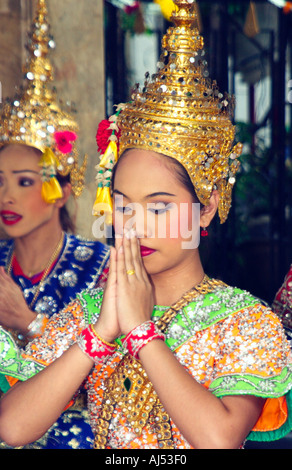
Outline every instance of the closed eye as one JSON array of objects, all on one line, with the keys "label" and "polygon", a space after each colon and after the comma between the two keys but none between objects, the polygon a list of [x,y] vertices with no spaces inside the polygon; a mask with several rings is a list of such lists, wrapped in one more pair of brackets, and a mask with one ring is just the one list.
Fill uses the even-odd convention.
[{"label": "closed eye", "polygon": [[173,204],[171,203],[164,203],[158,202],[160,203],[149,203],[147,206],[149,211],[154,214],[156,215],[160,215],[165,213],[169,211],[172,208]]},{"label": "closed eye", "polygon": [[115,211],[125,214],[132,214],[133,210],[131,207],[127,206],[115,206]]}]

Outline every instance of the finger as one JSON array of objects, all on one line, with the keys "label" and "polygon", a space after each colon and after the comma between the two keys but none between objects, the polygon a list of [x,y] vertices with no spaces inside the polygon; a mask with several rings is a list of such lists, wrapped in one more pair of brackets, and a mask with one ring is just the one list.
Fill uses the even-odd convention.
[{"label": "finger", "polygon": [[4,267],[0,267],[0,276],[2,287],[4,286],[4,282],[6,286],[8,284],[6,283],[13,284],[14,284],[14,282],[11,278],[6,272]]},{"label": "finger", "polygon": [[132,237],[134,236],[134,232],[132,230],[129,232],[127,232],[124,238],[123,244],[124,252],[125,265],[125,269],[128,279],[128,280],[133,279],[136,275],[136,269],[135,264],[133,258],[131,244],[132,246]]},{"label": "finger", "polygon": [[123,243],[122,243],[117,251],[117,266],[116,264],[117,280],[118,284],[124,283],[126,280],[125,258],[124,253],[124,248]]},{"label": "finger", "polygon": [[110,260],[108,278],[108,282],[116,282],[116,272],[117,268],[116,253],[116,249],[113,247],[111,247],[110,252]]},{"label": "finger", "polygon": [[117,253],[122,245],[123,241],[123,237],[119,237],[121,236],[115,238],[115,245],[116,251]]},{"label": "finger", "polygon": [[133,266],[136,272],[136,276],[141,279],[142,277],[143,279],[143,263],[141,255],[140,247],[140,243],[136,235],[137,234],[134,234],[130,241],[130,242],[132,257]]},{"label": "finger", "polygon": [[0,275],[1,277],[5,277],[6,276],[7,278],[7,274],[4,267],[2,265],[0,268]]}]

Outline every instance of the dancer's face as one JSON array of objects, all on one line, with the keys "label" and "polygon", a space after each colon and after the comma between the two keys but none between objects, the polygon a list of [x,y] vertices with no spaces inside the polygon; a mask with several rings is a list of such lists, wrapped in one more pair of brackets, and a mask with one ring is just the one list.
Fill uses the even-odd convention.
[{"label": "dancer's face", "polygon": [[57,209],[55,205],[45,203],[42,198],[41,193],[42,183],[39,164],[41,153],[34,148],[23,145],[16,145],[12,144],[5,147],[0,153],[0,222],[3,229],[7,235],[13,238],[21,237],[26,235],[47,223],[51,220],[54,214]]},{"label": "dancer's face", "polygon": [[114,221],[116,236],[121,235],[124,229],[134,228],[140,241],[142,255],[145,267],[149,274],[154,274],[175,268],[179,268],[197,248],[199,239],[200,211],[199,204],[195,202],[193,196],[182,183],[178,177],[177,173],[166,157],[150,151],[132,149],[126,152],[119,163],[115,173],[114,184]]}]

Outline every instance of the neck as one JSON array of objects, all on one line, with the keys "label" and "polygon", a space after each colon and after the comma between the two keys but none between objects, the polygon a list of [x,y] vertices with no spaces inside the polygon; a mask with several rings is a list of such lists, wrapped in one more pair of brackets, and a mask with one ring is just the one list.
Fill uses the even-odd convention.
[{"label": "neck", "polygon": [[151,280],[154,288],[155,300],[156,305],[170,306],[177,302],[184,294],[195,286],[201,283],[204,277],[204,270],[198,252],[196,252],[195,256],[191,256],[184,264],[179,267],[158,274],[150,275]]},{"label": "neck", "polygon": [[[24,273],[29,277],[30,277],[43,271],[47,266],[50,261],[55,261],[52,259],[55,251],[62,238],[62,230],[60,226],[53,231],[44,231],[40,235],[39,231],[34,232],[26,236],[15,239],[14,244],[14,254]],[[55,260],[59,253],[59,251],[54,258]]]}]

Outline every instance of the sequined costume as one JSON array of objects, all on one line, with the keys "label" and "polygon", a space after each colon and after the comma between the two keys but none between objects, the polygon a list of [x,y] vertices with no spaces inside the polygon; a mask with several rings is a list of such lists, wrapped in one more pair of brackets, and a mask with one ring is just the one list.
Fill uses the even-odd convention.
[{"label": "sequined costume", "polygon": [[[33,308],[37,313],[45,314],[50,317],[57,312],[61,312],[72,300],[76,298],[76,293],[87,287],[93,287],[97,284],[103,285],[103,281],[109,254],[108,247],[97,241],[91,241],[69,234],[65,234],[63,248],[58,259],[53,268],[45,280],[41,291]],[[91,447],[93,439],[84,403],[80,403],[74,408],[64,413],[50,431],[35,447],[40,448],[69,448],[73,447],[84,448]],[[21,288],[28,305],[32,299],[37,285],[30,279],[18,273],[19,268],[16,264],[15,269],[11,271],[11,277]],[[13,240],[2,240],[0,244],[0,266],[7,267],[13,250]],[[4,376],[0,375],[0,388],[4,393],[9,389],[9,385]],[[15,345],[16,351],[19,346]]]},{"label": "sequined costume", "polygon": [[282,285],[278,291],[275,297],[273,304],[273,309],[275,312],[281,319],[285,327],[292,331],[292,264],[289,270],[285,277]]},{"label": "sequined costume", "polygon": [[[46,0],[37,0],[36,5],[36,13],[29,32],[26,47],[28,54],[22,82],[14,97],[5,99],[0,111],[0,149],[10,145],[21,144],[37,149],[41,152],[39,163],[42,183],[41,195],[46,204],[53,204],[64,195],[61,182],[64,177],[70,184],[74,198],[79,198],[85,186],[85,174],[87,166],[87,156],[79,166],[80,157],[78,148],[79,136],[79,128],[72,107],[65,106],[59,101],[53,81],[54,73],[49,56],[50,49],[55,47],[50,28],[47,4]],[[21,288],[29,308],[37,313],[37,319],[45,320],[41,313],[49,317],[60,311],[73,299],[80,290],[99,283],[108,257],[108,249],[99,242],[87,241],[72,235],[65,235],[62,250],[47,267],[39,278],[26,278],[13,255],[14,241],[0,241],[0,266],[4,266],[11,277]],[[78,410],[70,410],[62,416],[49,433],[35,447],[45,448],[49,447],[58,448],[87,447],[91,445],[92,435],[81,405]],[[9,386],[5,378],[0,375],[0,391],[6,392]],[[26,343],[27,339],[14,332],[17,344],[15,348]],[[58,246],[62,246],[62,238]]]},{"label": "sequined costume", "polygon": [[[291,396],[292,372],[289,346],[280,322],[276,315],[247,292],[226,285],[218,281],[210,280],[193,298],[170,319],[167,307],[155,306],[152,318],[166,334],[166,343],[178,360],[197,381],[218,397],[243,394],[263,397],[267,399],[261,415],[247,439],[261,441],[279,439],[290,431],[292,425],[291,410]],[[191,448],[163,408],[139,361],[134,360],[123,349],[121,341],[117,338],[118,350],[104,365],[95,365],[85,384],[88,394],[88,404],[92,429],[95,434],[95,447],[119,449]],[[102,289],[84,290],[73,303],[61,315],[55,315],[49,324],[44,335],[28,345],[23,355],[16,355],[12,339],[1,329],[0,371],[21,380],[26,380],[62,354],[76,339],[86,325],[96,322],[102,302]]]},{"label": "sequined costume", "polygon": [[[108,259],[109,248],[98,241],[93,241],[87,240],[81,237],[69,234],[65,234],[63,248],[58,259],[50,273],[45,280],[44,284],[33,309],[36,313],[43,313],[50,317],[61,310],[71,301],[75,298],[77,292],[87,287],[91,287],[95,286],[103,270]],[[17,263],[11,273],[11,278],[21,287],[28,306],[33,298],[36,285],[33,279],[27,278],[19,269]],[[13,253],[13,246],[14,244],[12,240],[0,240],[0,266],[7,268]]]}]

